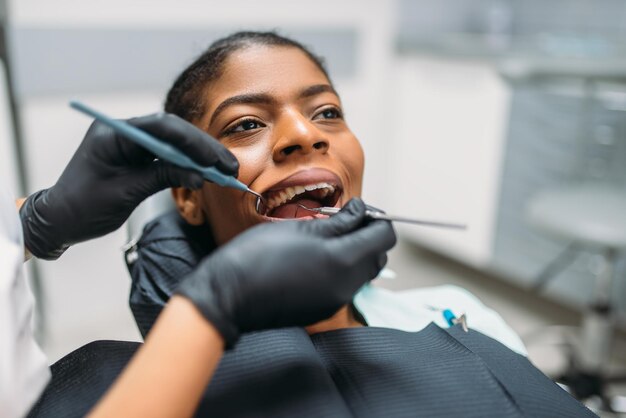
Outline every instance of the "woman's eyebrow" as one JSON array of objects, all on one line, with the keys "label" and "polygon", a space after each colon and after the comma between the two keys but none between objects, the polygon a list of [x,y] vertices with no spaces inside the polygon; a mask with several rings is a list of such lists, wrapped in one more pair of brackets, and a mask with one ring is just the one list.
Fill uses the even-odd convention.
[{"label": "woman's eyebrow", "polygon": [[[253,93],[249,94],[243,94],[231,97],[226,99],[217,106],[210,119],[209,126],[212,124],[219,114],[225,110],[228,106],[243,104],[272,104],[276,102],[272,96],[266,93]],[[313,85],[306,88],[301,91],[298,96],[301,98],[305,98],[317,95],[326,92],[331,93],[339,97],[334,88],[328,84],[319,84],[317,85]]]},{"label": "woman's eyebrow", "polygon": [[231,97],[225,100],[218,105],[212,115],[210,120],[209,125],[210,126],[219,114],[224,111],[228,107],[233,105],[244,104],[271,104],[276,101],[269,95],[265,93],[259,93],[257,94],[244,94]]},{"label": "woman's eyebrow", "polygon": [[309,97],[323,93],[328,92],[333,94],[338,97],[339,96],[335,89],[331,85],[327,84],[319,84],[317,85],[313,85],[306,88],[301,91],[299,95],[300,98],[304,98]]}]

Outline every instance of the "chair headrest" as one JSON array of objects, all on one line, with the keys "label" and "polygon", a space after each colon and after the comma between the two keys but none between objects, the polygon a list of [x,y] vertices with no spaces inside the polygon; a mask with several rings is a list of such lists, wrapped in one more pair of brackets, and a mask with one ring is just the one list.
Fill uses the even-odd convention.
[{"label": "chair headrest", "polygon": [[141,333],[145,337],[162,309],[167,302],[182,279],[193,270],[200,260],[217,248],[211,230],[207,225],[197,226],[190,225],[175,211],[170,211],[158,217],[146,225],[139,240],[131,247],[126,250],[126,260],[132,281],[129,301],[130,307]]}]

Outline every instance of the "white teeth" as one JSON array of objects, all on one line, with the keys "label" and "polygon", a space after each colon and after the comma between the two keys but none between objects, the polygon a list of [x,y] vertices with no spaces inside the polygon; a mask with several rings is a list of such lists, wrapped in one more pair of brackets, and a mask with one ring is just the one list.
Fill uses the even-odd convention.
[{"label": "white teeth", "polygon": [[322,193],[322,197],[325,197],[335,192],[335,186],[324,182],[321,183],[299,186],[288,187],[278,192],[273,193],[273,197],[269,199],[267,204],[268,208],[268,211],[281,205],[292,199],[296,196],[305,192],[314,190],[323,189]]}]

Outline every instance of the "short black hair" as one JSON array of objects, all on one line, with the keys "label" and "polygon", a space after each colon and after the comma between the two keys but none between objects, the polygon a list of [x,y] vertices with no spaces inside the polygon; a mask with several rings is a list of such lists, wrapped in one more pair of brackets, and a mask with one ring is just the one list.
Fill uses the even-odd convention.
[{"label": "short black hair", "polygon": [[247,47],[256,45],[294,47],[305,53],[330,81],[323,59],[315,54],[302,44],[292,39],[280,35],[273,31],[264,32],[252,31],[237,32],[213,42],[200,56],[179,75],[167,94],[164,108],[166,112],[175,114],[188,121],[192,122],[203,115],[205,111],[205,103],[203,95],[204,87],[219,77],[222,71],[224,62],[232,53]]}]

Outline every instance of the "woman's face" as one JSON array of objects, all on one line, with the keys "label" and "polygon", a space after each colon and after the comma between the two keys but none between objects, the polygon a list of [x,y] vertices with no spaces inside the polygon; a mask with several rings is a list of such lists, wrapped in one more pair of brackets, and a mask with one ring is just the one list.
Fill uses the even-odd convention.
[{"label": "woman's face", "polygon": [[[240,164],[239,179],[253,190],[263,194],[269,204],[265,214],[256,213],[253,195],[207,182],[201,190],[187,195],[186,199],[192,197],[201,212],[199,216],[210,224],[218,244],[222,244],[257,223],[285,218],[309,218],[314,214],[299,207],[298,203],[309,207],[330,206],[342,207],[352,197],[360,195],[364,162],[362,148],[344,120],[340,99],[323,72],[299,49],[292,47],[250,46],[231,54],[224,64],[222,75],[205,89],[206,112],[195,124],[216,138],[236,156]],[[177,196],[179,207],[181,198]]]}]

